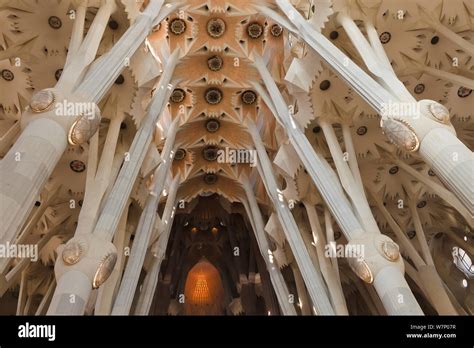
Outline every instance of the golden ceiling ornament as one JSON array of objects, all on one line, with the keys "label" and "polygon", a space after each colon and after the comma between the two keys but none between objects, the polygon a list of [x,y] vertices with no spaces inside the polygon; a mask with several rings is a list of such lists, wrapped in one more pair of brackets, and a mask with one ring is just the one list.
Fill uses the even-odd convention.
[{"label": "golden ceiling ornament", "polygon": [[216,161],[218,157],[219,153],[219,149],[215,146],[208,146],[204,148],[202,152],[204,159],[210,162]]},{"label": "golden ceiling ornament", "polygon": [[213,133],[217,132],[220,128],[220,122],[216,119],[211,119],[206,122],[205,127],[208,132]]},{"label": "golden ceiling ornament", "polygon": [[388,137],[391,142],[401,149],[410,152],[415,152],[419,149],[420,143],[418,138],[412,127],[405,121],[403,120],[392,118],[388,118],[381,121],[381,125],[384,134]]},{"label": "golden ceiling ornament", "polygon": [[257,99],[257,96],[255,92],[250,90],[245,90],[241,95],[241,99],[244,104],[251,105],[255,103]]},{"label": "golden ceiling ornament", "polygon": [[54,104],[56,99],[54,92],[50,89],[44,89],[34,94],[31,99],[30,103],[30,107],[33,112],[38,113],[44,112],[50,110]]},{"label": "golden ceiling ornament", "polygon": [[247,28],[247,32],[250,38],[251,37],[253,39],[257,39],[261,37],[263,33],[263,27],[260,23],[256,22],[252,22],[254,23],[249,24]]},{"label": "golden ceiling ornament", "polygon": [[270,31],[272,35],[272,36],[276,37],[280,37],[283,32],[283,27],[277,24],[273,24],[275,25],[272,25]]},{"label": "golden ceiling ornament", "polygon": [[206,184],[211,185],[215,184],[218,180],[218,176],[216,174],[212,173],[208,173],[204,175],[203,179]]},{"label": "golden ceiling ornament", "polygon": [[116,262],[117,260],[117,253],[115,252],[111,252],[105,256],[101,262],[94,276],[92,284],[93,288],[96,289],[100,287],[108,278],[113,270]]},{"label": "golden ceiling ornament", "polygon": [[365,261],[362,258],[358,257],[353,257],[355,258],[350,258],[348,259],[348,263],[350,267],[358,277],[368,284],[370,284],[374,281],[373,275],[369,267]]},{"label": "golden ceiling ornament", "polygon": [[180,103],[184,101],[186,93],[183,89],[177,88],[173,90],[173,91],[170,98],[173,103]]},{"label": "golden ceiling ornament", "polygon": [[222,101],[223,95],[222,91],[220,89],[216,88],[210,88],[206,90],[205,95],[205,99],[208,104],[214,105],[218,104]]},{"label": "golden ceiling ornament", "polygon": [[101,120],[100,112],[98,108],[94,105],[84,112],[81,116],[70,128],[68,135],[68,141],[71,146],[80,145],[85,143],[96,133],[99,128]]},{"label": "golden ceiling ornament", "polygon": [[176,18],[171,21],[169,25],[170,31],[175,35],[179,35],[183,34],[186,30],[186,28],[187,26],[185,21],[179,18]]},{"label": "golden ceiling ornament", "polygon": [[212,71],[218,71],[222,69],[223,65],[223,59],[219,56],[216,55],[211,57],[207,60],[208,68]]},{"label": "golden ceiling ornament", "polygon": [[210,36],[214,38],[218,38],[225,34],[226,26],[225,21],[220,18],[211,18],[207,23],[207,31]]},{"label": "golden ceiling ornament", "polygon": [[439,122],[444,124],[448,124],[450,120],[450,114],[448,109],[443,105],[439,103],[434,102],[429,105],[429,110],[432,116]]},{"label": "golden ceiling ornament", "polygon": [[179,161],[184,159],[186,156],[186,150],[182,148],[178,148],[174,156],[174,160],[175,160]]},{"label": "golden ceiling ornament", "polygon": [[62,252],[62,258],[64,263],[68,265],[73,265],[77,263],[81,258],[84,254],[87,248],[87,245],[85,241],[81,240],[70,240],[66,245]]},{"label": "golden ceiling ornament", "polygon": [[399,248],[397,244],[392,241],[383,241],[381,244],[382,255],[388,260],[392,262],[394,262],[398,260],[400,256]]}]

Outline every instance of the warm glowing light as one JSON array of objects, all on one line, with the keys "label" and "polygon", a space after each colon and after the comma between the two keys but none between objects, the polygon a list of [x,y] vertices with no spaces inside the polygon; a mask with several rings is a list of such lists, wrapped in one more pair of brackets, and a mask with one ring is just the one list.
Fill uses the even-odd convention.
[{"label": "warm glowing light", "polygon": [[198,279],[197,279],[192,298],[192,301],[197,304],[203,304],[207,303],[210,299],[209,289],[206,278],[204,275],[198,275]]},{"label": "warm glowing light", "polygon": [[224,304],[224,290],[219,272],[213,265],[204,258],[203,258],[188,273],[185,285],[185,298],[187,299],[185,303],[185,312],[189,315],[214,315],[223,314]]}]

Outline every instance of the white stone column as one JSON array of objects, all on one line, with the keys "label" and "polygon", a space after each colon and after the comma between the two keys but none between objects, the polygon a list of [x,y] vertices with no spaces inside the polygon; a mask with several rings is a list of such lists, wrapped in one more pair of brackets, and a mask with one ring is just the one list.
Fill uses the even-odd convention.
[{"label": "white stone column", "polygon": [[404,271],[403,264],[396,244],[378,231],[365,231],[354,213],[350,204],[342,190],[340,182],[336,179],[336,175],[328,163],[315,152],[305,135],[293,119],[277,86],[260,57],[254,53],[254,62],[270,94],[270,97],[258,83],[252,84],[266,104],[273,104],[273,108],[276,112],[275,116],[281,124],[285,127],[291,143],[327,205],[349,242],[356,248],[363,249],[362,255],[355,256],[350,263],[355,273],[362,279],[371,285],[380,271],[386,267],[396,267],[401,275],[395,278],[398,282],[394,292],[384,288],[382,283],[377,290],[381,289],[380,296],[392,296],[391,301],[395,304],[386,309],[389,315],[410,314],[423,314],[419,306],[406,307],[404,302],[396,306],[395,295],[397,290],[408,303],[417,303],[408,285],[403,277]]},{"label": "white stone column", "polygon": [[[261,6],[257,6],[263,13],[277,21],[295,35],[299,36],[355,90],[378,113],[382,116],[381,128],[390,140],[403,150],[410,152],[418,151],[424,160],[431,166],[433,170],[474,215],[474,194],[471,186],[474,176],[474,154],[457,138],[449,120],[449,111],[438,103],[433,101],[421,101],[414,105],[418,110],[405,114],[396,114],[388,106],[404,101],[398,96],[394,96],[374,80],[350,59],[323,35],[314,29],[287,0],[277,0],[275,1],[292,23],[283,20],[281,16],[270,9]],[[393,84],[393,78],[389,78],[393,87],[397,91],[401,86]],[[453,156],[458,157],[456,161],[452,160]],[[403,92],[405,100],[409,97]]]},{"label": "white stone column", "polygon": [[179,185],[180,180],[180,176],[176,175],[171,184],[169,190],[165,207],[162,215],[160,224],[158,230],[158,240],[154,242],[151,248],[151,253],[160,260],[160,264],[165,257],[167,246],[175,215],[176,207],[177,202],[176,201],[177,190]]},{"label": "white stone column", "polygon": [[[134,138],[129,152],[130,160],[124,162],[113,188],[108,196],[94,230],[92,234],[76,236],[68,242],[65,249],[82,250],[70,261],[66,264],[64,250],[58,251],[59,256],[56,263],[55,272],[58,282],[48,314],[59,314],[66,307],[71,311],[80,310],[80,307],[74,307],[63,294],[68,292],[64,288],[60,278],[69,272],[76,270],[84,273],[87,277],[76,278],[72,283],[79,289],[87,286],[84,279],[88,279],[88,285],[91,290],[98,271],[100,280],[105,281],[112,270],[116,261],[115,248],[110,241],[114,235],[142,163],[151,143],[154,129],[157,121],[161,115],[173,87],[169,83],[178,59],[178,49],[170,57],[160,81],[157,92],[150,103],[148,112]],[[74,313],[79,315],[84,313],[80,311]],[[100,286],[101,282],[97,282],[96,287]]]},{"label": "white stone column", "polygon": [[134,184],[141,166],[151,143],[156,123],[160,118],[174,87],[170,82],[173,72],[178,60],[179,49],[171,55],[167,63],[160,81],[157,91],[150,104],[147,114],[135,136],[129,151],[128,161],[124,162],[113,188],[106,201],[96,225],[93,233],[101,236],[107,240],[111,239],[116,229],[120,217]]},{"label": "white stone column", "polygon": [[289,207],[277,185],[272,166],[265,149],[258,130],[251,120],[247,120],[247,126],[256,148],[258,156],[258,163],[261,169],[261,176],[266,188],[268,194],[271,199],[286,238],[295,258],[304,280],[310,297],[317,314],[324,315],[329,315],[334,314],[334,310],[330,302],[327,292],[327,288],[319,269],[314,268],[303,239]]},{"label": "white stone column", "polygon": [[159,238],[151,247],[151,252],[153,256],[152,264],[145,278],[141,292],[138,299],[137,305],[134,312],[137,315],[147,315],[150,309],[158,282],[159,273],[163,259],[164,259],[171,229],[174,221],[176,206],[176,198],[179,181],[180,181],[178,174],[173,180],[171,184],[167,200],[159,228]]},{"label": "white stone column", "polygon": [[152,264],[145,278],[141,292],[135,310],[135,315],[148,315],[153,299],[158,281],[159,272],[161,263],[158,258],[154,257]]},{"label": "white stone column", "polygon": [[337,179],[337,175],[332,169],[325,159],[317,154],[303,132],[291,118],[289,108],[286,104],[279,90],[270,74],[266,68],[262,59],[254,53],[255,64],[269,92],[269,94],[257,83],[252,84],[267,105],[272,105],[275,112],[274,116],[285,128],[288,134],[290,141],[321,195],[340,227],[348,238],[354,238],[363,234],[364,232],[361,224],[354,214],[350,203],[344,193],[340,183]]},{"label": "white stone column", "polygon": [[469,211],[472,217],[474,214],[474,154],[454,136],[449,130],[442,128],[433,128],[423,139],[420,145],[419,153],[435,172],[439,178],[443,181],[460,200]]},{"label": "white stone column", "polygon": [[[135,294],[141,271],[147,250],[149,241],[156,221],[157,211],[160,195],[162,187],[157,187],[158,171],[169,171],[169,165],[163,163],[155,172],[155,177],[153,190],[149,195],[139,221],[129,258],[124,272],[118,293],[113,306],[112,315],[128,315],[130,311]],[[178,175],[173,182],[170,190],[169,203],[174,202],[179,181]],[[170,164],[170,160],[166,162]]]},{"label": "white stone column", "polygon": [[124,33],[116,44],[105,54],[92,64],[82,82],[74,92],[86,97],[89,100],[97,102],[103,97],[113,84],[124,68],[129,64],[132,57],[137,50],[143,43],[153,27],[154,20],[159,16],[164,0],[151,0],[147,7],[135,20],[128,30]]},{"label": "white stone column", "polygon": [[[24,223],[38,196],[67,146],[68,136],[80,118],[80,115],[67,115],[63,112],[59,112],[58,104],[64,101],[75,103],[83,103],[92,104],[99,101],[124,67],[125,58],[132,55],[151,30],[155,19],[160,16],[159,11],[163,0],[153,0],[142,15],[135,21],[112,49],[110,54],[101,57],[98,62],[89,73],[76,91],[70,94],[60,89],[49,89],[38,92],[33,97],[28,110],[23,114],[22,121],[23,131],[12,148],[0,162],[0,218],[3,223],[0,226],[0,242],[4,239],[8,231],[9,236],[15,236]],[[100,117],[88,121],[96,123],[90,129],[95,131],[98,127],[97,121]],[[86,141],[95,133],[91,134],[83,134]],[[112,10],[108,8],[103,13],[108,13]],[[109,74],[117,74],[114,78]]]},{"label": "white stone column", "polygon": [[0,162],[0,243],[13,240],[19,231],[32,209],[42,189],[60,158],[67,144],[67,137],[64,128],[54,121],[47,118],[39,118],[31,123],[21,135],[7,154]]},{"label": "white stone column", "polygon": [[247,201],[242,201],[252,226],[253,231],[262,256],[267,267],[270,277],[281,311],[285,315],[296,315],[296,310],[289,300],[289,292],[284,279],[277,265],[273,263],[274,261],[269,259],[269,251],[271,251],[264,230],[264,224],[260,209],[257,202],[253,189],[247,179],[241,183],[246,193]]}]

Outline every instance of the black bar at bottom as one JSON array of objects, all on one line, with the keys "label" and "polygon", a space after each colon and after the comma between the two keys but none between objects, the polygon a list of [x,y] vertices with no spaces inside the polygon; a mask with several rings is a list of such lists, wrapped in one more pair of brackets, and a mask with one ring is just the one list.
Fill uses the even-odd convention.
[{"label": "black bar at bottom", "polygon": [[36,317],[21,316],[17,317],[0,317],[0,346],[3,348],[18,344],[69,344],[131,344],[135,346],[146,343],[165,344],[185,343],[190,344],[212,344],[241,343],[267,344],[278,343],[291,346],[303,343],[309,343],[313,346],[343,344],[354,345],[358,344],[384,346],[392,344],[437,346],[442,345],[450,347],[473,347],[474,339],[474,321],[472,317],[464,316],[414,317],[407,316],[389,317],[281,317],[274,316],[262,317],[139,317],[135,316],[121,317],[52,317]]}]

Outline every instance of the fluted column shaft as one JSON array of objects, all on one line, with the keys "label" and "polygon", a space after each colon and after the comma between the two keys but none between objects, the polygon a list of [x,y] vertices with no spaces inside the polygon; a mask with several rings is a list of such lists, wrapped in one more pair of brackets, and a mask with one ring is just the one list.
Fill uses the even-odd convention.
[{"label": "fluted column shaft", "polygon": [[[93,268],[98,266],[101,259],[98,254],[105,253],[113,246],[110,242],[117,228],[119,221],[127,202],[141,166],[152,140],[153,131],[157,122],[163,111],[172,89],[169,84],[178,59],[178,49],[170,57],[161,79],[156,93],[151,102],[146,116],[135,136],[129,152],[129,161],[125,161],[120,171],[116,181],[105,203],[93,232],[89,235],[81,235],[82,240],[94,244],[95,248],[89,248],[86,253],[78,263],[71,265],[66,265],[60,257],[56,262],[55,271],[58,282],[48,314],[52,315],[70,312],[78,315],[83,314],[82,309],[70,303],[69,296],[76,294],[70,290],[74,290],[75,286],[79,289],[88,287],[90,293],[92,286]],[[70,271],[83,272],[86,277],[77,277],[67,286],[60,280]],[[87,286],[84,281],[89,278]],[[91,264],[90,258],[95,261]],[[67,243],[76,242],[72,240]]]},{"label": "fluted column shaft", "polygon": [[[164,180],[160,180],[160,178],[166,176],[160,173],[168,173],[172,160],[170,157],[177,129],[175,122],[171,130],[170,128],[171,133],[167,139],[162,154],[162,164],[155,170],[152,190],[146,200],[145,207],[140,217],[133,244],[113,308],[112,315],[128,315],[130,311],[140,274],[148,247],[149,241],[154,228],[157,214],[157,210],[164,184]],[[177,181],[170,191],[176,192]],[[174,196],[169,198],[174,201]]]},{"label": "fluted column shaft", "polygon": [[[418,109],[411,114],[396,114],[390,109],[390,105],[402,102],[410,99],[406,92],[395,96],[391,94],[351,60],[322,34],[312,28],[310,23],[305,20],[287,0],[275,0],[283,12],[290,18],[291,22],[280,23],[294,34],[300,37],[327,63],[378,113],[383,117],[381,125],[388,137],[403,149],[408,139],[412,138],[409,151],[414,152],[418,151],[422,158],[431,166],[433,170],[463,203],[474,216],[474,193],[472,189],[472,184],[474,177],[474,154],[457,137],[449,121],[448,111],[442,111],[437,115],[430,110],[430,104],[438,104],[433,101],[421,101],[417,103],[411,102]],[[391,80],[391,84],[395,91],[402,87],[391,78],[389,74],[384,74],[385,81]],[[267,14],[275,16],[271,10],[266,10]],[[402,132],[404,137],[399,137]]]},{"label": "fluted column shaft", "polygon": [[265,149],[258,130],[251,120],[248,120],[248,130],[254,142],[258,155],[258,161],[261,167],[262,180],[264,181],[267,192],[272,201],[285,236],[292,251],[308,290],[309,295],[318,314],[327,315],[334,314],[334,310],[330,302],[327,292],[327,288],[321,275],[320,270],[314,268],[309,254],[294,218],[277,185],[272,166]]},{"label": "fluted column shaft", "polygon": [[253,229],[259,249],[267,267],[270,277],[281,311],[285,315],[296,315],[296,311],[293,305],[289,301],[289,292],[284,279],[278,267],[269,260],[268,252],[270,251],[270,247],[265,235],[263,219],[253,190],[249,182],[245,180],[242,184],[246,194],[247,200],[246,202],[242,202],[245,208]]},{"label": "fluted column shaft", "polygon": [[[26,219],[39,195],[67,146],[67,135],[71,126],[74,121],[74,117],[65,117],[58,115],[55,105],[41,113],[25,112],[22,122],[25,128],[15,144],[0,162],[0,176],[1,180],[0,191],[0,241],[6,238],[7,230],[10,237],[16,235]],[[55,91],[56,98],[52,103],[64,101],[89,103],[98,102],[112,84],[99,81],[110,81],[108,74],[110,69],[121,71],[124,67],[123,62],[114,55],[109,55],[105,57],[101,57],[100,64],[109,67],[104,70],[95,70],[93,79],[84,80],[79,87],[79,91],[69,96],[62,91]],[[121,56],[131,56],[143,41],[152,28],[153,21],[158,15],[162,0],[154,0],[144,13],[130,27],[114,47],[112,52],[123,52]]]},{"label": "fluted column shaft", "polygon": [[[258,83],[253,84],[267,105],[274,105],[270,108],[275,111],[274,115],[284,127],[295,150],[341,229],[351,244],[364,247],[364,255],[360,255],[362,263],[358,261],[354,264],[360,267],[356,273],[362,278],[365,271],[370,270],[370,277],[365,274],[365,281],[371,283],[383,277],[383,274],[393,273],[396,268],[399,273],[392,282],[378,281],[375,287],[381,298],[386,297],[383,301],[391,304],[387,310],[388,314],[395,315],[413,314],[422,315],[423,313],[406,281],[403,276],[404,272],[403,262],[399,256],[389,261],[380,246],[384,243],[394,248],[399,248],[387,237],[381,235],[379,231],[364,231],[343,191],[335,173],[326,161],[315,152],[306,136],[293,119],[277,86],[261,58],[254,53],[255,64],[270,94],[270,97]],[[399,296],[403,299],[397,303]]]}]

